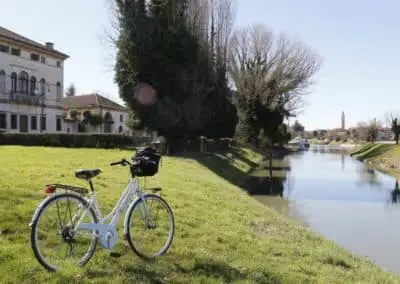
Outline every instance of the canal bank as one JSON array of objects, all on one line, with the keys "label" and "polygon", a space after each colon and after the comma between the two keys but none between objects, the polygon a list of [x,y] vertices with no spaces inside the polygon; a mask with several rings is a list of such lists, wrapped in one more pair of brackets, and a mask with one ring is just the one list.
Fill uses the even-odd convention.
[{"label": "canal bank", "polygon": [[369,143],[357,149],[350,154],[356,159],[366,163],[371,167],[373,167],[382,172],[390,175],[398,179],[400,178],[400,145],[389,144],[385,143]]},{"label": "canal bank", "polygon": [[274,177],[270,182],[268,177],[269,173],[267,160],[260,163],[260,167],[249,173],[253,176],[247,187],[249,194],[262,203],[291,218],[296,220],[340,246],[360,257],[366,257],[379,266],[396,274],[400,274],[400,266],[397,259],[400,254],[400,249],[397,245],[400,235],[398,228],[398,223],[400,219],[400,205],[394,197],[396,181],[393,177],[386,175],[351,157],[346,152],[332,151],[328,148],[315,150],[311,146],[311,150],[287,156],[280,160],[275,160],[273,165]]}]

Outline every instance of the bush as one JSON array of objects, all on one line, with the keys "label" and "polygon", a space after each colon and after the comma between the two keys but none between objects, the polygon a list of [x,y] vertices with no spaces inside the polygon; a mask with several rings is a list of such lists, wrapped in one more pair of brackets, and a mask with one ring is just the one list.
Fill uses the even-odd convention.
[{"label": "bush", "polygon": [[133,141],[132,137],[120,135],[106,134],[31,134],[22,134],[18,133],[16,134],[0,134],[0,145],[12,145],[35,146],[69,147],[73,148],[77,147],[96,148],[113,148],[133,145]]}]

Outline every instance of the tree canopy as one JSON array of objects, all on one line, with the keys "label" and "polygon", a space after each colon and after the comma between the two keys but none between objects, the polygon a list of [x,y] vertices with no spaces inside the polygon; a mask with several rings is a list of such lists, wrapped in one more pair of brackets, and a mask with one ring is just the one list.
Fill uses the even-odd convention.
[{"label": "tree canopy", "polygon": [[[127,104],[132,111],[132,119],[134,127],[158,130],[160,134],[169,138],[180,137],[191,137],[203,135],[209,137],[241,137],[245,142],[265,136],[273,143],[287,139],[287,128],[283,118],[294,115],[301,106],[303,97],[312,83],[312,76],[318,71],[320,64],[319,58],[312,50],[297,42],[292,41],[283,36],[278,37],[261,24],[233,31],[236,4],[234,0],[115,0],[115,15],[117,35],[114,40],[117,51],[115,70],[115,80],[119,86],[120,96]],[[139,82],[151,85],[157,91],[157,99],[153,105],[143,105],[133,95],[133,91]]]}]

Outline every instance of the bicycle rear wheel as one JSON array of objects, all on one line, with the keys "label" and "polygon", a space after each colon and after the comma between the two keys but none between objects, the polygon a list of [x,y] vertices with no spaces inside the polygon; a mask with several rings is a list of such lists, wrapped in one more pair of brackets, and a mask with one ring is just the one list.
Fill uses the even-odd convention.
[{"label": "bicycle rear wheel", "polygon": [[[75,224],[81,217],[88,204],[85,199],[77,195],[69,193],[55,195],[48,199],[40,210],[36,218],[32,223],[31,236],[31,245],[35,256],[39,263],[45,268],[50,271],[54,271],[59,270],[68,266],[74,266],[78,265],[82,266],[87,263],[94,254],[97,244],[96,232],[87,230],[73,231]],[[98,223],[97,217],[92,208],[86,211],[86,213],[82,221],[86,223]]]},{"label": "bicycle rear wheel", "polygon": [[136,200],[128,213],[127,226],[127,239],[130,246],[134,253],[140,257],[146,259],[152,259],[161,256],[166,253],[173,241],[175,226],[174,216],[170,207],[165,200],[157,195],[147,194]]}]

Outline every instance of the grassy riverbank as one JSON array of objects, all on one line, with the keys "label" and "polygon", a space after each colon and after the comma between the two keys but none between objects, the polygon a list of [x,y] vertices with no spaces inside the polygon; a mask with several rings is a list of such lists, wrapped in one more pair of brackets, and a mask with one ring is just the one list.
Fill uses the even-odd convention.
[{"label": "grassy riverbank", "polygon": [[366,260],[354,257],[346,251],[323,239],[292,220],[287,219],[262,205],[239,188],[245,184],[248,172],[261,157],[247,150],[235,149],[223,155],[188,155],[184,157],[163,157],[159,176],[147,180],[148,187],[160,181],[163,188],[163,195],[174,211],[176,222],[176,236],[170,251],[156,262],[145,262],[136,257],[121,238],[117,250],[123,255],[118,259],[110,258],[104,249],[99,249],[89,263],[83,268],[52,274],[45,272],[34,259],[30,248],[28,223],[36,206],[44,197],[43,185],[51,182],[70,183],[83,186],[83,182],[74,178],[73,172],[76,168],[99,167],[104,172],[94,180],[98,190],[101,208],[108,211],[117,200],[127,181],[128,173],[126,168],[112,168],[108,166],[109,162],[133,155],[128,151],[112,150],[1,146],[0,151],[1,162],[0,199],[0,272],[3,283],[74,283],[78,282],[113,283],[229,283],[233,282],[250,283],[298,283],[305,282],[334,283],[400,283],[400,279],[378,268]]},{"label": "grassy riverbank", "polygon": [[354,152],[353,151],[352,156],[360,160],[365,162],[374,167],[384,172],[394,176],[400,179],[400,145],[386,144],[372,143],[368,143]]}]

